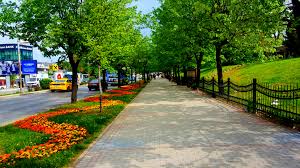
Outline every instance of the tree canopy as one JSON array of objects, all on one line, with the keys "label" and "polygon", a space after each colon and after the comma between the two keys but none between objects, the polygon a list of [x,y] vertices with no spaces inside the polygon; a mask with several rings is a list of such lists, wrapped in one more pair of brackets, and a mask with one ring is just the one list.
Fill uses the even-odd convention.
[{"label": "tree canopy", "polygon": [[269,53],[274,53],[277,47],[282,44],[283,36],[278,37],[285,29],[283,16],[286,8],[281,0],[271,0],[259,1],[247,0],[243,1],[235,0],[165,0],[161,2],[161,7],[156,10],[153,14],[153,38],[156,48],[156,52],[163,70],[169,70],[180,67],[185,71],[187,67],[197,67],[198,71],[197,79],[199,81],[201,65],[205,61],[212,63],[210,60],[214,60],[218,71],[218,78],[219,84],[222,84],[223,77],[222,72],[222,62],[242,63],[261,59],[263,57],[267,57]]}]

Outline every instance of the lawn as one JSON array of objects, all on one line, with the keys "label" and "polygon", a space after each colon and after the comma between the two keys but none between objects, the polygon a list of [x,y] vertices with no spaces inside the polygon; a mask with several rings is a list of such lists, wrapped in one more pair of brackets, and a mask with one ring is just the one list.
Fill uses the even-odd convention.
[{"label": "lawn", "polygon": [[[300,83],[300,58],[293,59],[283,60],[271,62],[258,64],[251,64],[245,65],[229,66],[223,67],[224,76],[224,80],[230,77],[233,82],[237,84],[243,85],[250,84],[255,77],[259,83],[268,83],[272,85],[293,84]],[[217,73],[216,69],[210,69],[208,70],[204,70],[201,75],[208,79],[212,78],[214,76],[217,80]]]},{"label": "lawn", "polygon": [[64,167],[70,165],[101,133],[105,127],[111,123],[114,119],[124,108],[127,104],[131,102],[136,95],[141,91],[142,87],[128,90],[124,90],[117,94],[111,93],[105,94],[110,96],[105,99],[103,103],[104,107],[102,113],[99,113],[99,102],[86,102],[87,100],[80,101],[75,104],[67,104],[51,110],[47,112],[40,113],[39,115],[27,118],[13,124],[0,128],[0,167],[19,167],[23,168],[54,167]]}]

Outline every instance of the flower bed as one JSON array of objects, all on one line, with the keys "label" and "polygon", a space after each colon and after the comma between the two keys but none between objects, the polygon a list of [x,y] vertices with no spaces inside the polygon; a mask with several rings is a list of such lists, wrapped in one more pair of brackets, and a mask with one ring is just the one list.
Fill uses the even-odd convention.
[{"label": "flower bed", "polygon": [[122,89],[125,90],[134,90],[140,88],[140,84],[130,84],[132,85],[121,86]]},{"label": "flower bed", "polygon": [[[0,168],[4,164],[13,165],[17,159],[21,159],[40,158],[47,157],[59,151],[65,150],[76,144],[77,144],[87,136],[87,130],[84,128],[78,126],[65,123],[59,124],[50,121],[47,119],[55,116],[64,115],[72,113],[76,113],[82,111],[86,111],[99,108],[101,106],[98,105],[94,106],[86,107],[82,108],[66,109],[48,113],[40,114],[23,119],[14,123],[14,126],[24,129],[27,129],[33,131],[52,135],[46,143],[38,145],[32,146],[28,146],[25,148],[16,152],[13,152],[9,154],[0,155]],[[118,100],[104,100],[103,103],[103,107],[116,105],[123,104],[123,102]]]},{"label": "flower bed", "polygon": [[[121,95],[125,95],[136,94],[133,92],[131,92],[123,90],[109,90],[111,91],[107,91],[111,93],[116,93]],[[117,96],[115,95],[114,95],[112,96]]]},{"label": "flower bed", "polygon": [[[118,97],[120,96],[136,94],[135,92],[131,92],[129,91],[134,90],[140,88],[140,84],[130,84],[132,85],[121,86],[121,89],[119,90],[112,90],[106,91],[113,94],[107,95],[103,95],[102,98],[103,100],[114,97]],[[84,99],[85,102],[100,102],[100,97],[98,96],[92,96],[94,97],[89,97]]]}]

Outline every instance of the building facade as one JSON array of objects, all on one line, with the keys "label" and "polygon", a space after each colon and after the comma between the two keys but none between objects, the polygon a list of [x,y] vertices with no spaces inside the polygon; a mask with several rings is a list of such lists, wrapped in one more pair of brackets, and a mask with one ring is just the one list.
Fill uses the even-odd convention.
[{"label": "building facade", "polygon": [[[3,61],[18,61],[18,45],[16,44],[0,44],[0,60]],[[21,60],[33,60],[33,47],[28,45],[20,45],[20,52]]]}]

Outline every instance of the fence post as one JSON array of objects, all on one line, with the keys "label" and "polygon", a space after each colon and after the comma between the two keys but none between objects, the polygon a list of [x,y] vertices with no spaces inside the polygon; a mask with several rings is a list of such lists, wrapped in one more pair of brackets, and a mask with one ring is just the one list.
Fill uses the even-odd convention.
[{"label": "fence post", "polygon": [[213,76],[212,81],[212,97],[215,98],[216,97],[215,90],[215,80]]},{"label": "fence post", "polygon": [[253,101],[252,99],[253,103],[253,113],[257,112],[256,111],[256,100],[257,102],[256,98],[257,86],[257,80],[255,77],[253,80]]},{"label": "fence post", "polygon": [[228,81],[227,85],[228,89],[227,87],[227,101],[231,100],[230,99],[230,78],[228,78],[228,79],[227,83]]}]

